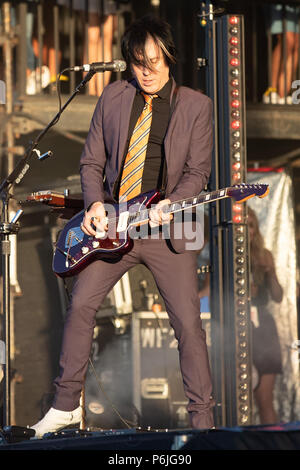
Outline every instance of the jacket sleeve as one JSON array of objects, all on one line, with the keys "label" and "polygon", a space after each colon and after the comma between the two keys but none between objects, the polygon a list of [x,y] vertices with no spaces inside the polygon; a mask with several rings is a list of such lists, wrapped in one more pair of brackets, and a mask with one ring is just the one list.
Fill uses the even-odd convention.
[{"label": "jacket sleeve", "polygon": [[193,124],[188,153],[184,165],[182,175],[174,189],[168,197],[173,202],[198,195],[204,188],[208,180],[210,174],[213,143],[213,119],[212,112],[213,108],[211,99],[205,96],[204,102],[198,115]]},{"label": "jacket sleeve", "polygon": [[87,137],[80,160],[80,168],[81,184],[84,200],[85,208],[88,208],[93,202],[98,201],[104,202],[104,195],[103,178],[106,161],[106,155],[103,134],[102,121],[103,109],[104,93],[103,93],[96,106],[91,122]]}]

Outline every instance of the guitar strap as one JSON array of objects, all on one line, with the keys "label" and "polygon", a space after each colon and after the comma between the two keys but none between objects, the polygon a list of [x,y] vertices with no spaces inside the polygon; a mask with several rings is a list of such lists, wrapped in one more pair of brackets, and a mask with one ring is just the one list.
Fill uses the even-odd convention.
[{"label": "guitar strap", "polygon": [[[165,193],[166,186],[167,180],[167,170],[166,157],[164,154],[163,159],[163,166],[162,173],[160,179],[160,183],[158,186],[159,191],[163,194]],[[168,124],[168,128],[169,126],[172,115],[175,108],[176,100],[178,94],[179,88],[180,87],[176,85],[174,90],[170,107],[170,111]]]}]

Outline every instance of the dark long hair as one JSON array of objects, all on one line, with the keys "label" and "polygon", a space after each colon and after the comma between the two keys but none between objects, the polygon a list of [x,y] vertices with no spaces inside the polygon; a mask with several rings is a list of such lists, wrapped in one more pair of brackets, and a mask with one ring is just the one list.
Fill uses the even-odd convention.
[{"label": "dark long hair", "polygon": [[129,26],[122,37],[121,49],[123,57],[128,64],[143,65],[152,70],[153,66],[146,55],[145,48],[145,44],[148,37],[152,38],[157,46],[161,48],[163,55],[168,66],[177,62],[177,54],[172,35],[170,25],[162,19],[152,15],[147,15],[137,20]]}]

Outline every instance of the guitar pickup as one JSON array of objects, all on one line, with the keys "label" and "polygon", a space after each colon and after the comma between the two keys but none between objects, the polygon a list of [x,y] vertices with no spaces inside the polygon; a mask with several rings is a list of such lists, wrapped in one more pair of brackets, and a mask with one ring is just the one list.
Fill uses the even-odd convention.
[{"label": "guitar pickup", "polygon": [[121,213],[120,212],[119,219],[117,227],[117,232],[124,232],[128,227],[128,225],[129,211],[125,211]]}]

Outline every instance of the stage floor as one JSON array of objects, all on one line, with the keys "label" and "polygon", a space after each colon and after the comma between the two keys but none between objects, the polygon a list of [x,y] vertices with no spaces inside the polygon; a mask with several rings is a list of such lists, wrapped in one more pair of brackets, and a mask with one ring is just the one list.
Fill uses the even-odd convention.
[{"label": "stage floor", "polygon": [[[203,450],[291,450],[300,450],[300,421],[295,423],[281,424],[269,426],[255,426],[224,428],[218,428],[211,430],[195,430],[191,429],[179,430],[148,430],[130,429],[85,431],[73,429],[47,434],[41,439],[22,440],[21,442],[10,442],[11,436],[8,429],[4,431],[0,443],[0,450],[16,450],[31,451],[46,450],[50,451],[63,450],[83,450],[116,451],[131,451],[132,456],[139,451],[154,451],[159,453],[163,451],[179,451],[187,455],[190,451]],[[111,454],[112,458],[119,459],[115,454]],[[109,463],[126,463],[114,461]]]}]

